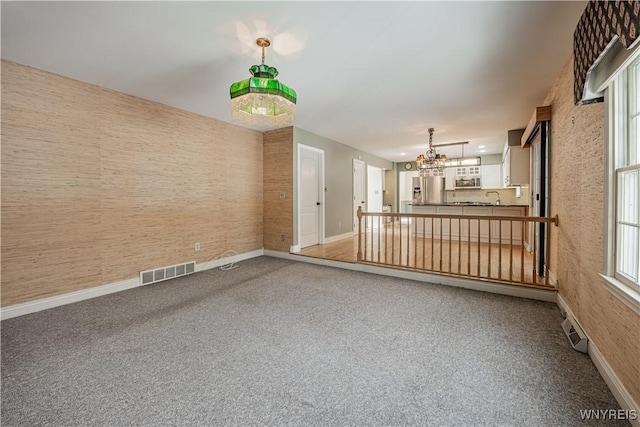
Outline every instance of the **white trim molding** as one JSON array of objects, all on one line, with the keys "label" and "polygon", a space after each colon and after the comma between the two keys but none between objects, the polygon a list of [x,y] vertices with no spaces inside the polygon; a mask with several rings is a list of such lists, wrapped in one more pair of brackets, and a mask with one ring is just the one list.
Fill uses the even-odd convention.
[{"label": "white trim molding", "polygon": [[31,301],[0,308],[0,317],[2,321],[11,318],[37,312],[56,307],[93,298],[130,289],[141,286],[139,276],[121,281],[111,283],[54,296]]},{"label": "white trim molding", "polygon": [[341,240],[345,239],[349,239],[353,238],[354,234],[353,232],[349,232],[338,235],[324,238],[324,243],[330,243]]},{"label": "white trim molding", "polygon": [[640,293],[632,289],[628,286],[612,277],[600,273],[600,276],[603,281],[605,288],[616,297],[620,300],[637,314],[640,315]]},{"label": "white trim molding", "polygon": [[[635,411],[636,414],[640,414],[640,405],[636,402],[617,376],[596,345],[582,326],[579,321],[559,293],[557,295],[557,304],[561,311],[574,319],[587,337],[588,341],[588,354],[600,374],[616,399],[622,409],[630,411]],[[640,416],[634,420],[629,420],[630,424],[635,427],[640,427]]]},{"label": "white trim molding", "polygon": [[[142,286],[140,277],[136,277],[120,281],[72,292],[0,308],[0,319],[4,320],[64,305],[114,293]],[[206,270],[248,259],[264,255],[264,250],[260,249],[254,251],[216,259],[196,265],[195,272]]]}]

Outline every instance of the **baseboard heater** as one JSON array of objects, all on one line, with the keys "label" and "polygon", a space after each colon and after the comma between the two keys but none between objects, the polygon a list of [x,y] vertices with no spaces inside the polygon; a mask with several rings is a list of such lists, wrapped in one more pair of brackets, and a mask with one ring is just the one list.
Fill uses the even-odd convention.
[{"label": "baseboard heater", "polygon": [[195,271],[195,261],[190,261],[192,262],[183,263],[140,272],[140,281],[142,285],[146,285],[194,273]]},{"label": "baseboard heater", "polygon": [[567,315],[566,319],[562,323],[562,327],[572,346],[574,350],[584,353],[588,353],[588,339],[584,333],[580,328],[575,321],[571,316]]}]

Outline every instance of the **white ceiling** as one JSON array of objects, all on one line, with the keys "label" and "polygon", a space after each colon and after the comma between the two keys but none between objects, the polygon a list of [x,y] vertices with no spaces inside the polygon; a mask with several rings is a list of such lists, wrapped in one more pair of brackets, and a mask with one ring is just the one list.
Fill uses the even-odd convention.
[{"label": "white ceiling", "polygon": [[[255,38],[266,35],[272,42],[265,62],[281,71],[278,78],[299,93],[295,126],[393,161],[410,161],[426,149],[428,127],[435,127],[434,145],[468,140],[464,155],[476,154],[483,144],[487,154],[500,152],[508,130],[525,127],[535,107],[541,105],[555,78],[571,55],[573,33],[586,1],[483,2],[35,2],[1,2],[2,58],[230,122],[229,85],[249,76],[248,68],[261,60]],[[460,146],[438,149],[451,157],[461,155]]]}]

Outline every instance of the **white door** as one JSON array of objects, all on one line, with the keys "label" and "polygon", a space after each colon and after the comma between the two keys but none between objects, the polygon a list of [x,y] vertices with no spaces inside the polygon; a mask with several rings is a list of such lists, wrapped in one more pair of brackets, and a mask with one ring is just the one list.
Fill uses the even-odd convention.
[{"label": "white door", "polygon": [[323,192],[323,177],[322,172],[324,151],[302,145],[298,145],[299,149],[298,153],[299,199],[299,219],[298,223],[299,229],[299,244],[300,248],[306,247],[319,244],[322,230]]},{"label": "white door", "polygon": [[354,234],[357,234],[358,230],[358,223],[357,210],[359,206],[362,210],[366,210],[365,202],[366,196],[366,185],[365,164],[362,160],[353,159],[353,213],[354,211],[353,230]]},{"label": "white door", "polygon": [[[382,212],[383,201],[382,186],[382,169],[371,165],[367,165],[367,211],[372,212]],[[373,226],[377,228],[378,223],[376,218],[376,221],[372,221]]]}]

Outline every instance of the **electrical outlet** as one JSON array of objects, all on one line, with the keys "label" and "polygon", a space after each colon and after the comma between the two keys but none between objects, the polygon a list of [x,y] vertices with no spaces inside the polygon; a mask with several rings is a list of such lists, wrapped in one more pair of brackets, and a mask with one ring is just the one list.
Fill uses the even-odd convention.
[{"label": "electrical outlet", "polygon": [[281,236],[281,241],[284,242],[285,240],[285,236],[283,233]]},{"label": "electrical outlet", "polygon": [[196,242],[195,245],[195,251],[199,251],[201,247],[200,242]]}]

